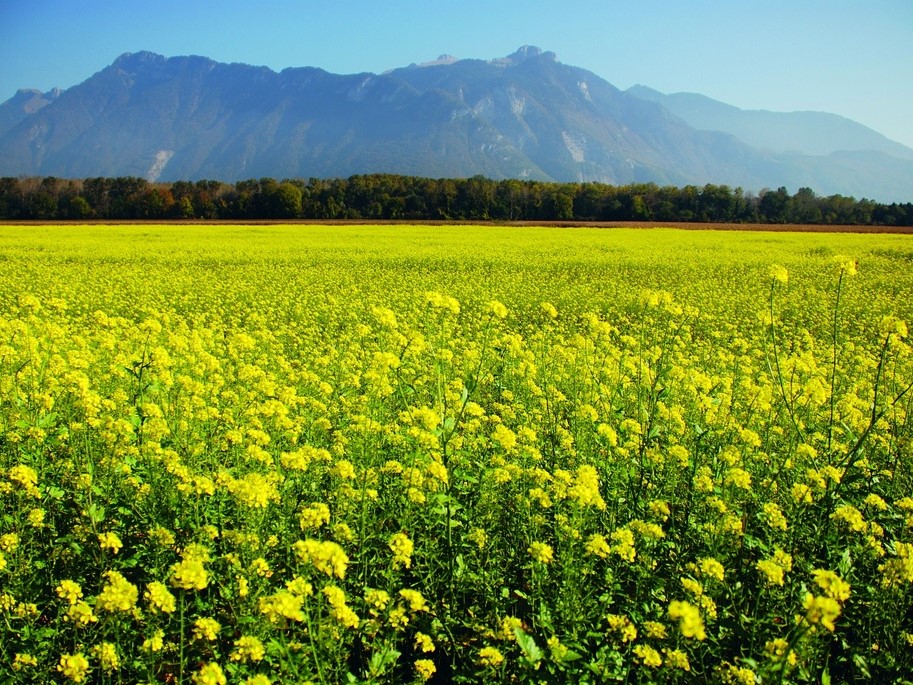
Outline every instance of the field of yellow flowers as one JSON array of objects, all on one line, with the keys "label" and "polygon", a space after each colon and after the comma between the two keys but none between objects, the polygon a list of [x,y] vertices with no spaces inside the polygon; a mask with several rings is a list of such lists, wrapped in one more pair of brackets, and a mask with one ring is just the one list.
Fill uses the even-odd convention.
[{"label": "field of yellow flowers", "polygon": [[297,684],[459,682],[550,683],[691,683],[903,682],[913,671],[913,370],[907,323],[913,321],[913,241],[903,236],[424,226],[117,226],[0,226],[0,682],[18,683]]}]

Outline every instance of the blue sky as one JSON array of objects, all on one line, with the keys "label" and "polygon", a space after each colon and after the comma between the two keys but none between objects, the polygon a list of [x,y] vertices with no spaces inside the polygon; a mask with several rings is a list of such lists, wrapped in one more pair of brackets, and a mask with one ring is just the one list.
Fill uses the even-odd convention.
[{"label": "blue sky", "polygon": [[743,108],[763,108],[777,111],[820,110],[847,116],[913,148],[913,0],[579,0],[506,2],[498,0],[410,0],[383,3],[376,0],[317,1],[301,0],[0,0],[0,102],[22,87],[71,87],[109,64],[121,53],[149,50],[169,56],[196,54],[222,61],[265,65],[277,70],[291,66],[318,66],[335,73],[378,72],[434,58],[443,53],[483,59],[505,56],[526,43],[556,52],[560,61],[590,70],[622,89],[640,83],[664,92],[694,91]]}]

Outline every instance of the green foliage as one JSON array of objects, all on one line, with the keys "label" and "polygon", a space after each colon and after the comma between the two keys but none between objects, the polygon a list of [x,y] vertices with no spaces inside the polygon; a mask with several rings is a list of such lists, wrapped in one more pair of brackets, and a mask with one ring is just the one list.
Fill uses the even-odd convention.
[{"label": "green foliage", "polygon": [[838,195],[818,198],[809,188],[800,188],[792,197],[784,187],[774,191],[762,190],[758,196],[724,185],[661,187],[650,182],[618,186],[595,183],[556,183],[510,179],[497,181],[478,176],[467,179],[430,179],[383,174],[356,175],[346,179],[275,180],[266,178],[229,184],[212,181],[161,183],[152,184],[137,178],[94,179],[62,181],[58,179],[0,179],[0,219],[48,220],[59,219],[348,219],[494,221],[632,221],[913,226],[913,204],[881,204]]}]

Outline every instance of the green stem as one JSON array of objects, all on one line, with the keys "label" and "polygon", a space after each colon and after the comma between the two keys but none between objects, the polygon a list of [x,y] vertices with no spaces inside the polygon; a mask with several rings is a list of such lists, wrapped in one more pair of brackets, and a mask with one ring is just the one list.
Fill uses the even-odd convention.
[{"label": "green stem", "polygon": [[770,322],[770,333],[774,365],[774,369],[770,369],[770,359],[767,360],[769,369],[776,377],[781,396],[787,409],[792,424],[796,432],[804,442],[805,441],[804,434],[797,422],[794,413],[792,405],[786,394],[783,379],[782,371],[780,365],[774,321],[774,297],[776,285],[776,281],[773,281],[771,285],[769,302]]},{"label": "green stem", "polygon": [[836,373],[838,354],[838,317],[844,271],[841,270],[838,280],[835,305],[834,308],[832,326],[832,360],[830,382],[830,399],[828,431],[827,451],[830,452],[832,443],[833,435],[835,408],[835,389]]}]

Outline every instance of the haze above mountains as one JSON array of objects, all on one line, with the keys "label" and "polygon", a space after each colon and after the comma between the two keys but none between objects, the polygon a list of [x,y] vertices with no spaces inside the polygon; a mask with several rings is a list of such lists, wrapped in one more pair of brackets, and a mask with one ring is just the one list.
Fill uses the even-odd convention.
[{"label": "haze above mountains", "polygon": [[379,74],[336,75],[314,67],[290,68],[277,73],[265,67],[218,63],[200,56],[167,58],[150,52],[128,53],[72,89],[44,93],[23,89],[0,106],[0,176],[36,175],[65,177],[140,176],[151,180],[339,177],[380,172],[432,177],[488,177],[613,183],[654,182],[661,185],[722,184],[750,189],[811,187],[818,195],[839,194],[888,202],[913,200],[913,151],[852,120],[821,112],[782,113],[739,109],[697,94],[663,94],[641,85],[622,91],[585,69],[562,64],[553,53],[526,46],[506,57],[492,60],[458,59],[445,55],[436,60]]}]

